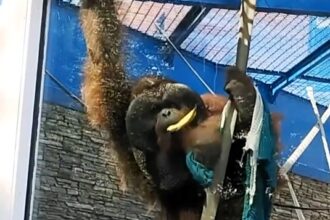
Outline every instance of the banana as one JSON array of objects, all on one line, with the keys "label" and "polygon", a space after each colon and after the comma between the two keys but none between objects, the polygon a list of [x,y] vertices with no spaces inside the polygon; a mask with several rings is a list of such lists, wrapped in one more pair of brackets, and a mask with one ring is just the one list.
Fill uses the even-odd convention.
[{"label": "banana", "polygon": [[174,132],[178,131],[184,127],[186,125],[192,121],[196,116],[196,106],[181,119],[176,123],[171,125],[167,127],[167,131],[170,132]]}]

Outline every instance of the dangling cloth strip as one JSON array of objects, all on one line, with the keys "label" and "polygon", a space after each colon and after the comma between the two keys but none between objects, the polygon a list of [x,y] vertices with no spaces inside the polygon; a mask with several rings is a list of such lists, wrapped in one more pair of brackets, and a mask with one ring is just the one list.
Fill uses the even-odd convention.
[{"label": "dangling cloth strip", "polygon": [[275,158],[275,141],[270,113],[267,107],[264,103],[258,90],[256,88],[256,93],[257,93],[255,106],[253,114],[252,122],[250,131],[247,136],[245,149],[247,153],[247,158],[245,166],[246,178],[246,191],[244,201],[244,207],[242,219],[245,220],[268,220],[270,217],[272,202],[271,196],[276,186],[276,182],[277,168]]}]

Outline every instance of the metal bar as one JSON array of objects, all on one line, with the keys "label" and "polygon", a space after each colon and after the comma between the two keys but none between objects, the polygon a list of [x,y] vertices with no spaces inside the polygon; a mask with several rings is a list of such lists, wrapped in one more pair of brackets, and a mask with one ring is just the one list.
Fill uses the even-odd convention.
[{"label": "metal bar", "polygon": [[[284,176],[287,182],[291,197],[292,197],[293,202],[295,206],[300,207],[301,207],[299,203],[298,199],[295,193],[294,189],[290,180],[287,174],[282,175]],[[303,214],[302,210],[298,209],[295,209],[297,215],[299,220],[305,220],[305,218]]]},{"label": "metal bar", "polygon": [[[313,140],[320,130],[318,124],[316,124],[310,131],[291,155],[284,164],[279,171],[280,175],[286,174],[293,166],[297,161]],[[321,122],[324,124],[330,116],[330,104],[327,109],[324,113],[321,118]]]},{"label": "metal bar", "polygon": [[[326,16],[330,16],[330,5],[328,0],[315,0],[311,1],[301,0],[292,1],[282,0],[258,0],[256,7],[256,11],[261,12],[276,12],[292,14],[305,15]],[[240,0],[152,0],[154,1],[164,3],[169,3],[191,5],[201,5],[207,7],[213,7],[231,9],[235,10],[239,10],[240,6]],[[149,0],[142,0],[147,1]]]},{"label": "metal bar", "polygon": [[292,82],[298,77],[301,76],[311,69],[316,65],[322,62],[330,56],[330,40],[326,41],[326,42],[313,52],[297,64],[291,69],[288,72],[285,78],[283,77],[275,81],[272,85],[272,93],[273,95],[278,91],[288,85]]},{"label": "metal bar", "polygon": [[248,67],[247,70],[247,72],[254,73],[258,73],[266,75],[275,76],[285,76],[285,73],[283,72],[270,70],[266,70],[251,68]]},{"label": "metal bar", "polygon": [[[161,24],[159,25],[163,25],[162,28],[166,33],[165,25],[166,21],[166,20],[174,6],[173,4],[169,4],[165,5],[165,3],[162,8],[163,12],[163,13],[159,15],[160,11],[157,16],[157,20],[156,21],[154,22]],[[152,36],[156,39],[159,34],[157,28],[153,31],[155,32],[150,36]],[[171,9],[168,11],[165,7],[169,5],[171,5]],[[160,20],[158,20],[158,19],[162,19]],[[163,16],[165,17],[162,17]]]},{"label": "metal bar", "polygon": [[328,164],[328,168],[330,172],[330,155],[328,143],[327,141],[325,132],[323,124],[320,117],[320,114],[317,107],[316,101],[314,97],[313,88],[311,87],[307,87],[307,94],[310,99],[311,105],[312,103],[313,110],[317,119],[317,121],[321,134],[321,136],[325,153]]},{"label": "metal bar", "polygon": [[202,20],[209,12],[212,9],[198,6],[193,6],[186,15],[181,21],[180,23],[173,32],[169,38],[176,45],[181,45],[181,44],[197,26]]},{"label": "metal bar", "polygon": [[299,78],[310,81],[324,83],[328,83],[330,88],[330,78],[324,78],[312,76],[304,75]]}]

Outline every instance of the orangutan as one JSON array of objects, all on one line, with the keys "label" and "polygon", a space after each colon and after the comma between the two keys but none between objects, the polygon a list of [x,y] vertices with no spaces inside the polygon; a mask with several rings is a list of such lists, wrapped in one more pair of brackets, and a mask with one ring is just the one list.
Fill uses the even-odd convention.
[{"label": "orangutan", "polygon": [[[201,96],[187,86],[161,76],[143,76],[133,83],[123,69],[124,58],[121,53],[121,40],[120,23],[117,18],[116,7],[113,0],[87,0],[82,3],[81,14],[81,19],[87,47],[87,56],[84,72],[83,94],[89,120],[94,127],[103,128],[109,131],[112,154],[117,158],[118,170],[123,184],[128,183],[135,192],[145,198],[149,193],[155,195],[160,202],[162,210],[160,219],[175,220],[199,220],[205,200],[204,187],[195,181],[186,164],[186,153],[193,150],[196,154],[196,159],[208,166],[212,167],[216,158],[221,154],[221,137],[218,135],[221,113],[228,98],[206,94]],[[227,72],[227,80],[225,88],[238,113],[238,118],[233,142],[229,158],[225,183],[226,187],[232,189],[233,193],[225,198],[221,199],[217,219],[239,219],[242,213],[242,199],[244,195],[244,174],[243,169],[237,161],[241,159],[242,149],[245,144],[244,135],[249,130],[255,101],[255,91],[252,81],[236,68],[230,68]],[[176,126],[191,111],[193,116],[183,124]]]}]

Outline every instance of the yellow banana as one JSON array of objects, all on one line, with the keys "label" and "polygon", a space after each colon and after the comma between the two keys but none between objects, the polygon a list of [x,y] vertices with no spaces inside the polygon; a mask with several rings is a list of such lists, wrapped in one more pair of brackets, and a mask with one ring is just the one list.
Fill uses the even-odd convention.
[{"label": "yellow banana", "polygon": [[191,111],[186,114],[183,118],[178,121],[178,122],[167,127],[167,131],[172,132],[178,131],[193,120],[196,116],[196,105]]}]

